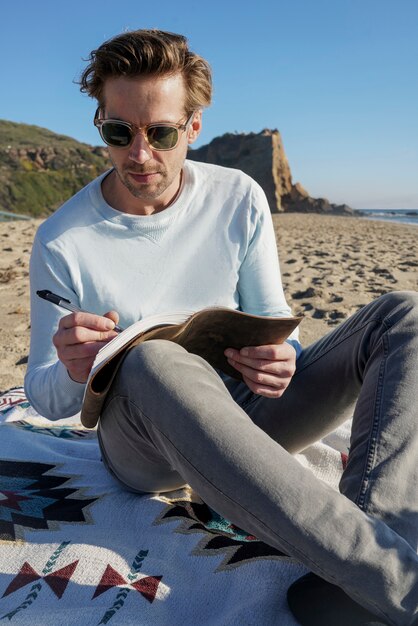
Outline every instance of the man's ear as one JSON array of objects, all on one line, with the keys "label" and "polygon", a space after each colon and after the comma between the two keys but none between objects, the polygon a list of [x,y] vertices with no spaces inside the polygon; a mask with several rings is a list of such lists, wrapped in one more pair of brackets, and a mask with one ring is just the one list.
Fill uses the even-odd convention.
[{"label": "man's ear", "polygon": [[188,129],[188,144],[192,144],[198,137],[200,133],[202,125],[202,110],[197,110],[194,115],[193,120]]}]

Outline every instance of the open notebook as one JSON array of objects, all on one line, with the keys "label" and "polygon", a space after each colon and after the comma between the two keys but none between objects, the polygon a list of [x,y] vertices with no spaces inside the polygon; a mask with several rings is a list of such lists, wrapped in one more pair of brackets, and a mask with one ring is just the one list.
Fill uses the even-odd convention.
[{"label": "open notebook", "polygon": [[270,317],[254,315],[222,307],[205,308],[197,313],[182,311],[152,316],[136,322],[114,338],[98,352],[87,382],[81,414],[81,420],[85,427],[93,428],[97,422],[107,393],[126,352],[139,343],[152,339],[168,340],[177,343],[190,352],[199,355],[210,363],[214,368],[219,369],[233,377],[240,378],[239,372],[230,366],[224,354],[226,348],[242,349],[243,347],[283,343],[300,322],[302,317]]}]

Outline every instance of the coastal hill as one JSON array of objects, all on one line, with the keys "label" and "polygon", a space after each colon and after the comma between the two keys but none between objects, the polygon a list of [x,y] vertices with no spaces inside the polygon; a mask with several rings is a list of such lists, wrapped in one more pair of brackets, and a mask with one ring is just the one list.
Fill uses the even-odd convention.
[{"label": "coastal hill", "polygon": [[331,204],[326,198],[312,198],[300,183],[293,184],[291,172],[279,130],[274,130],[265,129],[259,133],[237,134],[228,133],[214,139],[208,144],[197,149],[190,149],[187,157],[193,160],[216,164],[240,169],[254,178],[265,191],[272,213],[290,211],[348,215],[353,214],[353,210],[346,205],[339,205]]},{"label": "coastal hill", "polygon": [[[110,166],[106,148],[90,146],[70,138],[36,126],[0,120],[0,210],[35,217],[46,217],[71,196]],[[280,134],[277,130],[265,130],[259,133],[239,134],[226,134],[199,148],[189,150],[188,158],[241,169],[258,181],[266,193],[272,213],[292,211],[350,215],[353,211],[345,205],[333,205],[323,198],[313,199],[299,183],[293,184],[291,172],[284,150]]]},{"label": "coastal hill", "polygon": [[0,120],[0,210],[44,218],[90,181],[109,167],[109,163],[106,149],[99,147],[93,147],[70,138],[36,126]]}]

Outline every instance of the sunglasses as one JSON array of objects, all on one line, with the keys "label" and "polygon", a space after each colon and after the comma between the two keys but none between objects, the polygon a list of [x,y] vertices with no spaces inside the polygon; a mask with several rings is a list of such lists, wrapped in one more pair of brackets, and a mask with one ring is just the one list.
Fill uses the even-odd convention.
[{"label": "sunglasses", "polygon": [[100,107],[95,112],[94,124],[98,129],[102,139],[108,146],[124,148],[129,147],[138,133],[142,133],[149,146],[154,150],[161,151],[173,150],[178,144],[180,137],[180,131],[186,131],[193,118],[194,113],[193,111],[184,124],[154,123],[141,127],[128,122],[115,119],[99,119]]}]

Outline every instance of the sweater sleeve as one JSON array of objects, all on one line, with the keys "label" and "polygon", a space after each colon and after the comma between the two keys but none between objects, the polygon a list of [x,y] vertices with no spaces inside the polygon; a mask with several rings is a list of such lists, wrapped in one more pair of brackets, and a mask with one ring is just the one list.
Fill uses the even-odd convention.
[{"label": "sweater sleeve", "polygon": [[[271,214],[267,200],[263,190],[257,183],[253,183],[250,198],[247,249],[240,270],[238,286],[240,297],[240,303],[241,309],[249,313],[270,316],[291,316],[292,312],[286,301],[283,289],[276,241]],[[290,340],[298,342],[298,329],[295,329],[290,336]],[[294,346],[298,353],[298,348]]]},{"label": "sweater sleeve", "polygon": [[78,299],[76,294],[71,289],[71,279],[68,270],[59,255],[53,253],[42,242],[38,232],[34,240],[30,264],[31,308],[31,335],[30,352],[24,385],[27,398],[38,413],[49,419],[54,420],[71,416],[77,413],[81,408],[85,385],[74,381],[70,377],[64,365],[58,360],[55,348],[52,342],[52,338],[58,327],[59,319],[68,313],[60,310],[57,306],[40,298],[36,294],[37,290],[47,289],[64,297],[77,304]]}]

